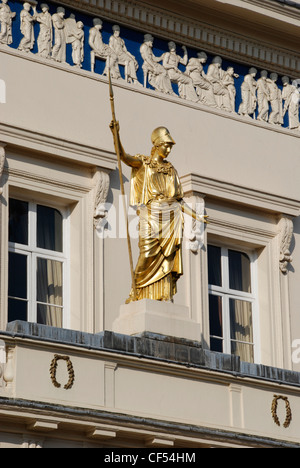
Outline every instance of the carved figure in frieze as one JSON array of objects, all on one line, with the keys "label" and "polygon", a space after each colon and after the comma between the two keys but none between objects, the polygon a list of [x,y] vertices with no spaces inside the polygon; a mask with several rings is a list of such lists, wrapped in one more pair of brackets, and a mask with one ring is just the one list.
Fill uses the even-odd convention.
[{"label": "carved figure in frieze", "polygon": [[51,54],[52,42],[53,39],[52,20],[51,14],[49,12],[49,5],[42,3],[41,8],[42,12],[35,15],[35,19],[40,25],[40,30],[39,35],[37,40],[38,48],[38,55],[45,58],[50,58]]},{"label": "carved figure in frieze", "polygon": [[99,18],[94,18],[93,22],[94,26],[90,29],[89,36],[89,44],[91,48],[91,71],[94,72],[95,66],[95,62],[96,58],[101,58],[99,59],[105,60],[106,64],[105,69],[103,74],[106,75],[108,74],[108,68],[109,66],[111,77],[118,80],[121,76],[118,65],[118,58],[116,54],[111,47],[103,42],[102,33],[103,21]]},{"label": "carved figure in frieze", "polygon": [[235,79],[239,78],[239,75],[234,72],[234,68],[232,67],[228,67],[226,72],[224,72],[223,79],[222,78],[223,83],[228,90],[229,95],[229,99],[231,110],[231,112],[235,112],[236,98],[236,90],[234,78]]},{"label": "carved figure in frieze", "polygon": [[150,85],[155,89],[163,93],[177,96],[176,95],[173,90],[170,78],[166,69],[159,63],[163,60],[164,54],[160,57],[156,57],[153,52],[153,45],[154,39],[151,34],[146,34],[144,37],[144,42],[140,48],[140,52],[144,62],[142,67],[144,72],[144,86],[146,87],[148,79]]},{"label": "carved figure in frieze", "polygon": [[211,83],[207,78],[205,73],[203,67],[207,60],[207,54],[204,52],[200,52],[197,54],[197,58],[191,58],[188,63],[186,70],[189,76],[192,78],[193,84],[200,99],[200,102],[205,105],[216,108],[217,106],[213,90],[213,87]]},{"label": "carved figure in frieze", "polygon": [[178,91],[181,98],[195,102],[199,102],[199,98],[196,94],[192,79],[187,73],[184,73],[178,68],[179,64],[188,65],[188,57],[187,48],[184,46],[182,46],[184,52],[184,56],[183,58],[176,53],[176,44],[172,41],[168,43],[169,48],[169,52],[164,54],[163,63],[164,68],[168,71],[168,75],[171,81],[178,84]]},{"label": "carved figure in frieze", "polygon": [[257,70],[254,68],[250,68],[249,73],[245,76],[244,81],[241,87],[242,96],[242,100],[241,104],[239,108],[239,114],[251,118],[251,116],[255,116],[255,111],[257,107],[257,97],[256,93],[257,89],[257,84],[255,78],[257,74]]},{"label": "carved figure in frieze", "polygon": [[[37,14],[35,5],[31,6],[29,2],[24,2],[23,9],[20,14],[20,29],[23,36],[20,42],[18,49],[27,52],[31,51],[34,45],[35,40],[34,35],[34,29],[33,27],[36,20],[36,14]],[[31,15],[30,12],[31,9],[33,9],[34,15]]]},{"label": "carved figure in frieze", "polygon": [[54,29],[54,45],[52,51],[52,58],[58,62],[66,63],[66,38],[64,28],[65,30],[65,9],[62,7],[58,7],[57,12],[52,16],[52,20]]},{"label": "carved figure in frieze", "polygon": [[118,58],[118,64],[125,66],[125,81],[131,83],[136,84],[141,86],[137,78],[138,63],[135,57],[128,51],[124,40],[120,36],[120,28],[118,25],[114,25],[112,29],[113,29],[113,34],[110,38],[109,43],[110,48],[114,51]]},{"label": "carved figure in frieze", "polygon": [[82,63],[84,59],[84,25],[81,21],[77,22],[74,15],[72,15],[67,19],[65,21],[65,29],[66,43],[72,45],[72,56],[73,64],[78,68],[82,68]]},{"label": "carved figure in frieze", "polygon": [[289,129],[300,129],[299,114],[299,101],[300,97],[299,92],[297,87],[290,83],[289,77],[285,76],[282,79],[283,85],[282,98],[285,102],[283,112],[283,118],[288,111],[289,123]]},{"label": "carved figure in frieze", "polygon": [[207,78],[212,85],[217,105],[221,109],[231,112],[232,111],[229,91],[227,87],[223,81],[225,72],[222,68],[222,58],[218,56],[213,58],[211,65],[208,67]]},{"label": "carved figure in frieze", "polygon": [[270,93],[267,81],[268,73],[266,70],[262,70],[264,71],[261,71],[261,76],[257,81],[257,91],[258,111],[258,115],[257,120],[262,121],[268,122],[269,114],[269,109]]},{"label": "carved figure in frieze", "polygon": [[82,67],[82,63],[84,59],[84,32],[83,30],[84,26],[83,22],[79,21],[76,25],[77,26],[76,30],[73,31],[72,36],[75,38],[72,42],[72,56],[73,62],[75,66],[80,68]]},{"label": "carved figure in frieze", "polygon": [[0,43],[9,45],[13,43],[12,36],[12,21],[14,17],[15,19],[16,13],[12,12],[8,4],[8,0],[2,0],[2,2],[0,5],[0,27],[1,25],[0,34]]},{"label": "carved figure in frieze", "polygon": [[271,73],[270,78],[266,80],[268,85],[270,96],[270,102],[272,111],[269,117],[269,122],[275,125],[283,125],[283,114],[282,99],[282,95],[281,91],[277,85],[278,75],[277,73]]}]

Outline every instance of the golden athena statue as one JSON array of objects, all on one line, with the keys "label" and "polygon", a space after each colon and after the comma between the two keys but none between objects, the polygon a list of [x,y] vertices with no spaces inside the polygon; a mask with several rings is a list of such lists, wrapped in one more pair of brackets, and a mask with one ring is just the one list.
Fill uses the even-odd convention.
[{"label": "golden athena statue", "polygon": [[153,147],[150,157],[141,155],[131,156],[125,152],[120,140],[118,122],[112,120],[110,127],[114,136],[114,143],[122,161],[132,168],[131,183],[130,204],[138,207],[138,214],[140,219],[139,228],[139,243],[140,255],[134,273],[134,286],[126,303],[137,300],[148,299],[163,301],[172,301],[177,289],[176,282],[183,273],[182,260],[182,244],[184,219],[183,212],[191,216],[198,221],[207,222],[207,216],[198,216],[183,200],[183,191],[177,171],[167,159],[175,143],[167,128],[161,126],[152,132],[152,141]]}]

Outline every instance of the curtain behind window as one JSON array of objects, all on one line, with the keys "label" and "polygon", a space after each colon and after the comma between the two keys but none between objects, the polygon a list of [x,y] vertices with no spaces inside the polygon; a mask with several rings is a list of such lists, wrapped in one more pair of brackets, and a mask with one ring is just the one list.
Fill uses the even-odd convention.
[{"label": "curtain behind window", "polygon": [[57,261],[41,258],[37,258],[37,321],[44,324],[58,327],[62,326],[63,289],[62,284],[63,270],[62,263]]}]

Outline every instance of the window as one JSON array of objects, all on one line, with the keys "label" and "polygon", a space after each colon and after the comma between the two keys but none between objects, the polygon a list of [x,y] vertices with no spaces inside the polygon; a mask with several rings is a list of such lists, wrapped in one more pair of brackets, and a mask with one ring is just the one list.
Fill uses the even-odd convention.
[{"label": "window", "polygon": [[255,357],[254,320],[256,308],[256,298],[254,277],[254,255],[218,246],[208,245],[208,252],[209,303],[210,327],[210,338],[211,350],[239,356],[242,361],[251,362],[255,362]]},{"label": "window", "polygon": [[65,254],[64,237],[64,221],[62,213],[58,210],[51,207],[16,199],[10,198],[9,203],[9,269],[8,302],[8,321],[20,320],[40,323],[53,326],[62,327],[63,323],[65,303],[65,283],[64,278],[67,262]]}]

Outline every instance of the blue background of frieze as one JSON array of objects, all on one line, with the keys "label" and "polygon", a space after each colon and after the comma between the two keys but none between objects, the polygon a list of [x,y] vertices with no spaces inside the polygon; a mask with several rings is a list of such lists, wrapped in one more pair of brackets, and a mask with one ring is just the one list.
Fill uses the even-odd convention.
[{"label": "blue background of frieze", "polygon": [[[119,24],[121,28],[121,36],[125,41],[127,49],[135,56],[139,66],[137,73],[138,80],[142,85],[144,82],[144,76],[142,68],[143,62],[140,52],[140,47],[144,40],[144,34],[148,31],[139,32],[124,26],[119,22],[111,22],[103,19],[103,27],[102,34],[104,43],[108,44],[110,36],[113,34],[112,27],[115,24]],[[84,60],[82,66],[82,70],[91,71],[90,48],[88,43],[89,37],[89,31],[93,24],[94,15],[84,14],[64,6],[66,11],[65,18],[68,18],[71,14],[75,14],[76,21],[82,21],[84,25],[85,40],[84,43]],[[224,59],[222,67],[225,71],[231,65],[239,76],[235,81],[237,93],[236,98],[236,111],[237,113],[241,102],[241,86],[244,80],[245,75],[248,74],[249,69],[252,65],[250,63],[246,65]],[[13,20],[12,29],[13,42],[10,47],[17,49],[23,36],[20,31],[20,14],[23,8],[23,2],[11,0],[8,3],[13,13],[16,12],[16,16]],[[168,51],[168,40],[166,40],[155,37],[153,51],[155,56],[159,56]],[[34,25],[35,43],[31,53],[37,54],[38,50],[37,43],[40,28],[39,23],[35,22]],[[97,59],[95,66],[95,73],[102,75],[105,67],[105,61]],[[72,45],[67,43],[67,63],[73,66],[72,55]],[[196,57],[198,51],[206,49],[194,49],[187,46],[189,58]],[[52,15],[56,12],[58,5],[45,1],[49,6],[49,10]],[[212,55],[205,51],[209,57],[204,69],[206,73],[209,65],[216,54]],[[182,43],[177,43],[177,53],[183,57]],[[288,127],[288,115],[286,114],[284,122],[284,127]],[[120,66],[120,73],[124,79],[124,67]],[[38,3],[36,11],[41,12],[40,6],[44,1]],[[280,76],[277,85],[282,89],[282,85]],[[178,89],[177,85],[173,84],[174,91],[178,94]],[[185,71],[185,66],[179,65],[180,70]],[[258,69],[257,79],[259,78],[261,69]],[[147,88],[152,89],[148,83]],[[222,57],[222,51],[218,54]]]}]

